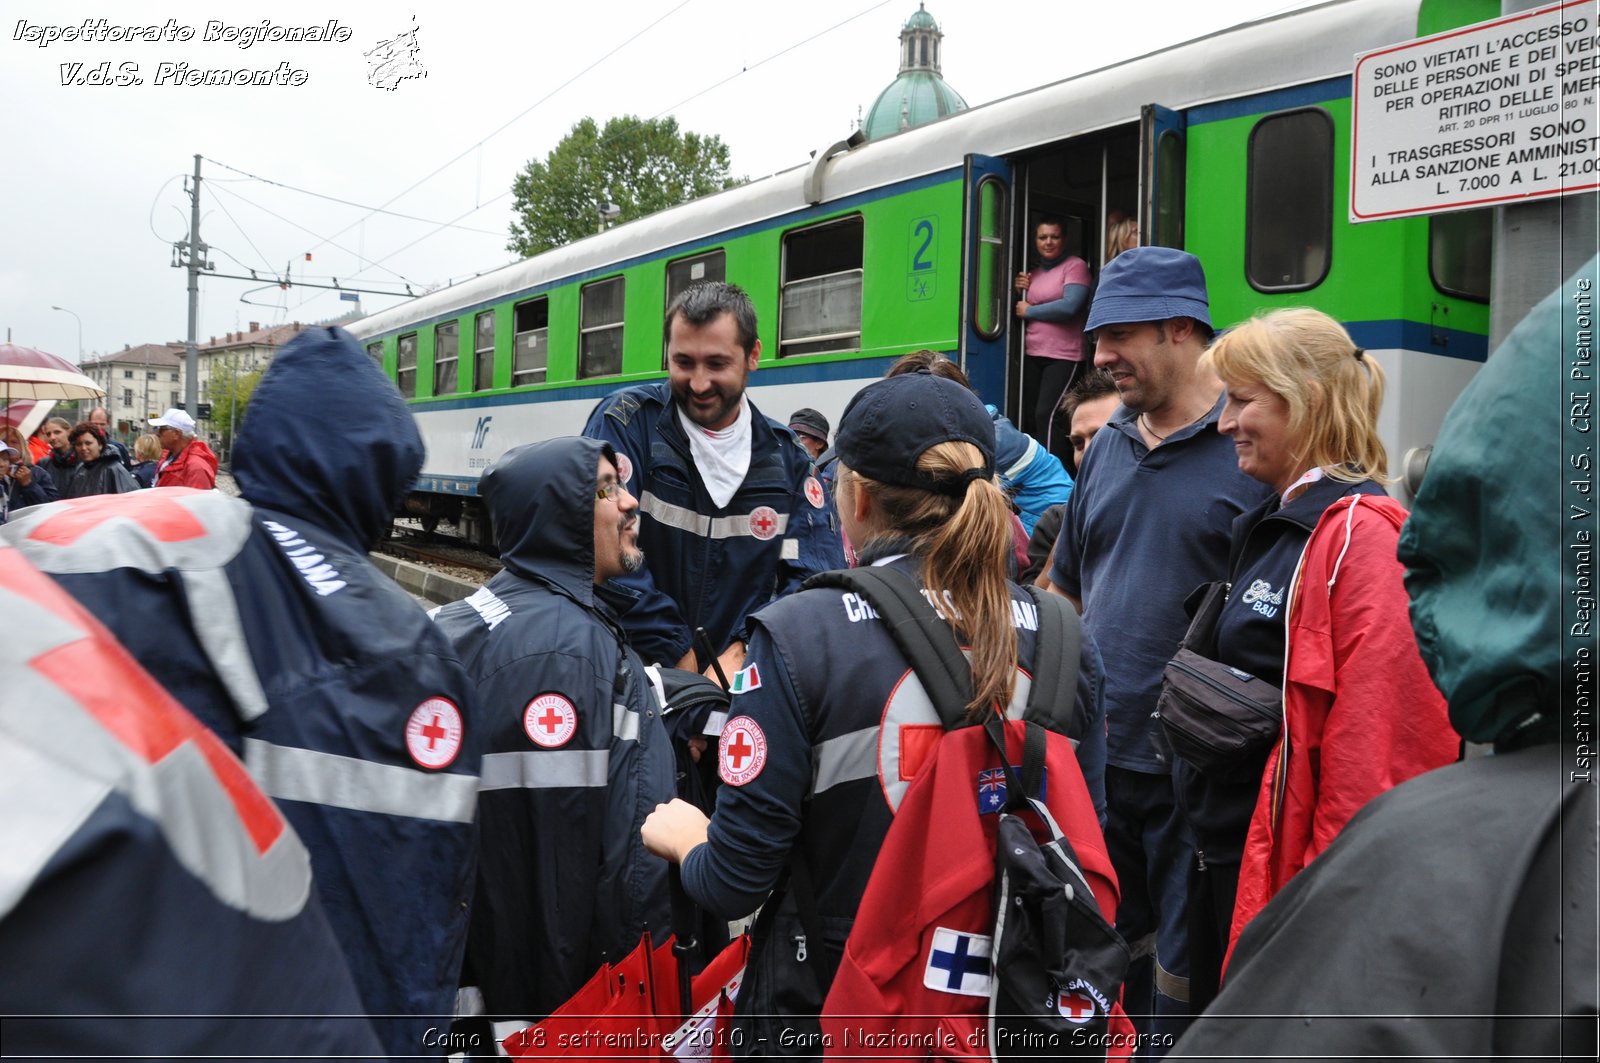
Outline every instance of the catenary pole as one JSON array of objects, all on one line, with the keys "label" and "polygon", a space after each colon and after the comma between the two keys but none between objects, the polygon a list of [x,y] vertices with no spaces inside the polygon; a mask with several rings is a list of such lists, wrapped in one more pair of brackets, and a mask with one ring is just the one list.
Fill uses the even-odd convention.
[{"label": "catenary pole", "polygon": [[188,281],[187,331],[185,363],[185,408],[192,418],[198,414],[198,362],[197,327],[200,271],[206,265],[204,255],[207,248],[199,239],[200,210],[201,156],[197,153],[194,157],[194,170],[189,191],[191,202],[191,222],[188,240],[184,244]]}]

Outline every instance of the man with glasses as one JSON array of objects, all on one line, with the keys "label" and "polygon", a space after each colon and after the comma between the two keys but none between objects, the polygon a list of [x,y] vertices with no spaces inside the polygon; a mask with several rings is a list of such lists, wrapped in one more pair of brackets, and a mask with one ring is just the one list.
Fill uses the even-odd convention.
[{"label": "man with glasses", "polygon": [[644,559],[637,546],[639,506],[618,475],[616,451],[597,439],[564,437],[514,448],[500,457],[479,481],[505,568],[473,595],[435,614],[472,679],[486,739],[479,813],[481,856],[462,984],[478,988],[497,1040],[556,1009],[605,962],[618,960],[635,946],[646,929],[664,933],[668,924],[667,865],[644,851],[638,830],[649,811],[675,794],[674,762],[651,683],[610,608],[596,593],[603,581],[640,570]]}]

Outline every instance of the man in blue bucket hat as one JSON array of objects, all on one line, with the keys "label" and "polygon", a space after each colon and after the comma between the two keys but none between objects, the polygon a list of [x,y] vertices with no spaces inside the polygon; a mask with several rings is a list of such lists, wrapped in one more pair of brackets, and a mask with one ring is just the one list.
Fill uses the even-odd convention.
[{"label": "man in blue bucket hat", "polygon": [[[1137,958],[1126,985],[1125,1006],[1157,1055],[1183,1027],[1190,1009],[1188,905],[1192,889],[1205,887],[1204,863],[1240,861],[1240,852],[1200,853],[1175,796],[1172,761],[1154,715],[1163,672],[1188,626],[1183,601],[1198,584],[1225,578],[1232,520],[1264,500],[1269,489],[1239,472],[1233,442],[1215,430],[1224,402],[1222,384],[1197,366],[1212,334],[1204,270],[1196,256],[1166,247],[1138,247],[1119,255],[1104,271],[1085,326],[1095,335],[1095,366],[1110,374],[1122,403],[1086,453],[1078,487],[1069,499],[1050,577],[1052,589],[1080,604],[1086,628],[1105,650],[1107,740],[1106,841],[1123,893],[1117,924]],[[1201,893],[1197,903],[1231,911],[1232,899]]]}]

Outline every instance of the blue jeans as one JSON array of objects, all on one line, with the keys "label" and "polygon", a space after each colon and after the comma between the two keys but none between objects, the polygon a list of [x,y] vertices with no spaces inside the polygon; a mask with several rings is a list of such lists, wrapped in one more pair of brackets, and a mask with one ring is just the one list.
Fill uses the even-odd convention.
[{"label": "blue jeans", "polygon": [[1107,765],[1105,779],[1107,804],[1106,843],[1121,888],[1116,926],[1133,951],[1134,961],[1124,988],[1124,1005],[1141,1036],[1142,1047],[1141,1057],[1160,1058],[1189,1023],[1187,876],[1194,846],[1176,803],[1170,775],[1141,772]]}]

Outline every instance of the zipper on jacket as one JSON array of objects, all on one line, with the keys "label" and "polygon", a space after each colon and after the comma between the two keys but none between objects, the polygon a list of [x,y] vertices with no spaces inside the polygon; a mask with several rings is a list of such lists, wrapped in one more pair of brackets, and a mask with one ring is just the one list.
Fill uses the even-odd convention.
[{"label": "zipper on jacket", "polygon": [[808,956],[807,943],[807,938],[805,933],[795,935],[794,940],[796,944],[795,958],[797,962],[805,962]]}]

